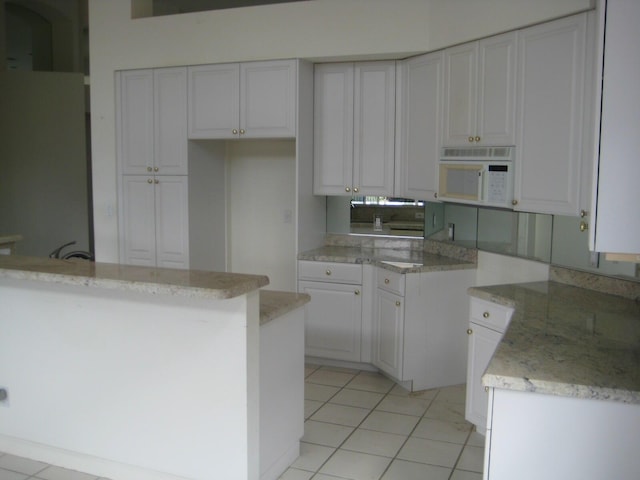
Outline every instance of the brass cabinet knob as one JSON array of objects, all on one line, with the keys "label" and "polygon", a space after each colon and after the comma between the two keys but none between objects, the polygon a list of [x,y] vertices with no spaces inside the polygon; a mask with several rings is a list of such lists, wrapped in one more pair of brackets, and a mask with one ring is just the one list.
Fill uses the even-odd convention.
[{"label": "brass cabinet knob", "polygon": [[582,221],[581,221],[579,225],[580,232],[585,232],[588,228],[588,224],[586,222]]},{"label": "brass cabinet knob", "polygon": [[483,313],[483,317],[485,318],[489,318],[490,314],[490,313],[486,311]]},{"label": "brass cabinet knob", "polygon": [[356,193],[360,192],[359,191],[359,188],[358,187],[354,187],[353,191]]},{"label": "brass cabinet knob", "polygon": [[390,282],[391,281],[387,278],[385,278],[384,282],[385,284],[389,284]]},{"label": "brass cabinet knob", "polygon": [[154,181],[150,178],[146,181],[150,184],[154,183],[152,182]]},{"label": "brass cabinet knob", "polygon": [[345,187],[345,191],[348,192],[352,191],[351,190],[350,187]]},{"label": "brass cabinet knob", "polygon": [[355,290],[355,295],[360,295],[360,290]]},{"label": "brass cabinet knob", "polygon": [[157,180],[156,178],[154,181],[155,184],[158,184],[159,182],[158,178]]},{"label": "brass cabinet knob", "polygon": [[438,198],[438,193],[436,193],[438,192],[434,193],[434,198]]},{"label": "brass cabinet knob", "polygon": [[469,136],[468,139],[468,140],[471,144],[474,140],[474,137],[473,136]]},{"label": "brass cabinet knob", "polygon": [[518,200],[515,199],[511,201],[512,205],[514,205],[514,206],[518,204]]},{"label": "brass cabinet knob", "polygon": [[154,167],[154,171],[157,172],[159,171],[159,167]]},{"label": "brass cabinet knob", "polygon": [[235,136],[236,135],[238,134],[238,130],[237,129],[233,129],[232,132]]},{"label": "brass cabinet knob", "polygon": [[488,392],[489,391],[489,387],[484,386],[486,387],[484,387],[485,392]]},{"label": "brass cabinet knob", "polygon": [[400,301],[396,301],[396,305],[398,308],[401,304],[401,302]]},{"label": "brass cabinet knob", "polygon": [[477,136],[474,138],[475,142],[480,142],[481,138],[480,136]]},{"label": "brass cabinet knob", "polygon": [[326,275],[330,276],[332,273],[330,269],[327,269],[325,273],[326,273]]},{"label": "brass cabinet knob", "polygon": [[581,210],[580,213],[580,217],[583,218],[587,216],[588,214],[589,213],[585,210]]},{"label": "brass cabinet knob", "polygon": [[245,130],[244,129],[240,129],[240,133],[241,135],[245,134]]},{"label": "brass cabinet knob", "polygon": [[474,332],[473,331],[470,327],[469,329],[466,330],[468,331],[466,331],[468,335],[470,335]]},{"label": "brass cabinet knob", "polygon": [[148,166],[147,169],[148,172],[151,172],[152,171],[152,167]]}]

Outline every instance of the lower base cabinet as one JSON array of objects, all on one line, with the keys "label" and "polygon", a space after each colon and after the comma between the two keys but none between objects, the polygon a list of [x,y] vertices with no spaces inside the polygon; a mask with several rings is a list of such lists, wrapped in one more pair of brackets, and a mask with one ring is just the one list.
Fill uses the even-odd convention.
[{"label": "lower base cabinet", "polygon": [[482,377],[509,323],[514,309],[475,298],[471,298],[470,303],[470,312],[467,332],[468,336],[468,356],[465,418],[476,426],[476,430],[484,435],[487,423],[488,392],[482,384]]},{"label": "lower base cabinet", "polygon": [[468,303],[460,300],[465,298],[467,289],[475,282],[475,270],[453,270],[401,274],[377,267],[373,333],[373,364],[412,391],[416,391],[464,383],[466,378],[467,345],[464,333],[468,316]]}]

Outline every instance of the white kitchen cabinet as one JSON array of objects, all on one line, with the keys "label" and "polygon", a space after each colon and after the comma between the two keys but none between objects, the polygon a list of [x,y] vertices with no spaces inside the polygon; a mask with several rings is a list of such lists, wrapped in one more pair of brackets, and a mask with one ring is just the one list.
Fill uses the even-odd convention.
[{"label": "white kitchen cabinet", "polygon": [[[374,345],[373,364],[386,373],[399,380],[404,380],[403,372],[404,356],[404,287],[405,275],[392,273],[378,268],[378,286],[376,294],[376,318],[374,324]],[[394,283],[396,284],[390,287]]]},{"label": "white kitchen cabinet", "polygon": [[517,32],[510,32],[444,50],[444,87],[443,146],[495,145],[506,146],[515,144],[515,93]]},{"label": "white kitchen cabinet", "polygon": [[513,309],[475,298],[471,298],[469,324],[467,331],[468,337],[468,356],[465,418],[476,426],[476,430],[481,434],[485,433],[487,422],[488,394],[482,383],[482,377],[509,323]]},{"label": "white kitchen cabinet", "polygon": [[362,265],[325,262],[299,261],[298,292],[310,294],[311,300],[305,306],[305,355],[354,362],[361,362],[362,318],[363,296],[362,273]]},{"label": "white kitchen cabinet", "polygon": [[122,175],[123,217],[122,221],[123,229],[123,263],[127,264],[179,268],[189,268],[188,221],[188,181],[186,176],[162,176]]},{"label": "white kitchen cabinet", "polygon": [[463,383],[466,377],[467,347],[464,333],[468,316],[468,303],[459,301],[474,282],[475,271],[466,269],[402,274],[378,267],[376,271],[377,283],[374,317],[373,364],[412,391],[422,390]]},{"label": "white kitchen cabinet", "polygon": [[583,139],[584,122],[589,122],[585,117],[590,111],[585,105],[585,83],[591,76],[586,59],[587,53],[587,14],[585,13],[534,26],[519,31],[518,73],[517,136],[516,140],[517,152],[514,187],[514,201],[515,209],[529,212],[568,215],[578,215],[584,200],[580,198],[583,169],[589,167],[582,164],[588,160]]},{"label": "white kitchen cabinet", "polygon": [[363,195],[392,196],[394,187],[395,113],[395,61],[319,64],[315,66],[314,106],[314,195]]},{"label": "white kitchen cabinet", "polygon": [[[602,102],[601,123],[595,123],[595,128],[600,128],[599,143],[599,154],[593,192],[595,219],[595,226],[591,229],[592,235],[590,249],[601,252],[628,253],[637,255],[627,258],[640,263],[640,224],[636,207],[640,204],[640,189],[637,184],[640,177],[640,164],[636,152],[640,151],[640,137],[637,133],[637,127],[640,123],[640,90],[636,82],[640,75],[640,60],[637,54],[637,46],[640,41],[640,3],[635,0],[607,0],[602,2],[599,18],[600,49],[604,56],[604,67],[598,75],[602,81]],[[605,14],[604,5],[606,5],[606,39],[605,34]]]},{"label": "white kitchen cabinet", "polygon": [[160,68],[152,69],[123,71],[119,73],[118,92],[118,124],[119,154],[122,174],[187,175],[187,141],[186,130],[187,108],[187,68]]},{"label": "white kitchen cabinet", "polygon": [[292,138],[296,136],[297,80],[296,61],[290,60],[226,64],[204,65],[188,67],[188,137],[193,139],[281,138]]},{"label": "white kitchen cabinet", "polygon": [[397,79],[396,130],[395,182],[395,195],[407,198],[433,200],[438,189],[438,164],[440,157],[440,145],[442,128],[443,82],[443,56],[442,51],[411,58],[398,64]]}]

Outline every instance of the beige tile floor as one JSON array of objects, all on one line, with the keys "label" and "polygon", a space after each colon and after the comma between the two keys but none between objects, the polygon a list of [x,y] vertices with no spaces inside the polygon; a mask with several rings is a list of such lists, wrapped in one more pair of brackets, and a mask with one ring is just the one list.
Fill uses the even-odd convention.
[{"label": "beige tile floor", "polygon": [[[411,394],[380,374],[354,370],[307,365],[305,371],[305,432],[301,445],[301,455],[291,467],[281,476],[281,480],[480,480],[483,460],[484,438],[472,430],[472,426],[464,420],[465,385],[437,389]],[[0,452],[0,480],[105,480],[93,475],[73,471]]]},{"label": "beige tile floor", "polygon": [[465,385],[430,390],[411,394],[380,374],[354,370],[307,365],[305,371],[305,432],[301,445],[301,455],[291,467],[281,476],[281,480],[478,480],[482,477],[484,437],[476,433],[464,418]]}]

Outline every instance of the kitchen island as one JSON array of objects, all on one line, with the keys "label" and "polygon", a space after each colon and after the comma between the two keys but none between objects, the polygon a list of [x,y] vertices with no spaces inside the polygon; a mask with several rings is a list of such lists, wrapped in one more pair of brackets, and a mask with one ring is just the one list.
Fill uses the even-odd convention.
[{"label": "kitchen island", "polygon": [[[297,442],[302,432],[302,306],[309,297],[286,292],[264,292],[259,289],[269,284],[266,276],[127,266],[74,260],[6,256],[0,257],[0,386],[9,393],[0,406],[0,451],[114,479],[276,479],[282,464],[297,456]],[[291,424],[288,438],[278,440],[286,451],[269,450],[269,466],[262,462],[263,410],[277,408],[278,398],[271,392],[262,399],[260,392],[268,378],[291,383],[288,388],[299,393],[283,420]],[[290,370],[300,378],[285,378],[260,366],[273,351],[294,355],[299,351],[299,371]],[[263,346],[262,328],[277,329],[282,318],[287,324]]]},{"label": "kitchen island", "polygon": [[483,382],[489,392],[489,404],[485,458],[485,478],[492,479],[637,478],[640,460],[635,450],[640,440],[640,305],[637,298],[638,285],[630,289],[628,299],[552,281],[470,288],[471,296],[515,309],[510,323],[483,377]]}]

